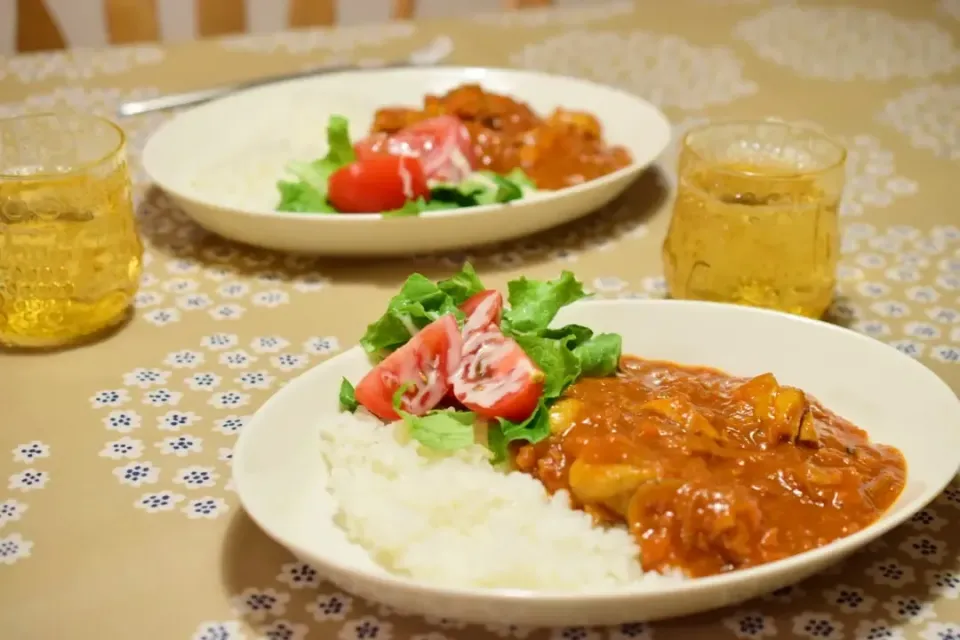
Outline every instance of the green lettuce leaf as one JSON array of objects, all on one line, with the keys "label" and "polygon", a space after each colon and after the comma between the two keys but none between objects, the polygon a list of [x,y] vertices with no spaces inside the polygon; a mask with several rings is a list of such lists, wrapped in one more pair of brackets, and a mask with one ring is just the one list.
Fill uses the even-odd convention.
[{"label": "green lettuce leaf", "polygon": [[470,182],[465,182],[460,184],[438,184],[432,187],[430,191],[430,196],[431,202],[444,203],[456,208],[472,207],[478,205],[478,201],[477,196],[484,191],[484,187]]},{"label": "green lettuce leaf", "polygon": [[569,304],[585,297],[583,286],[570,271],[563,271],[558,278],[548,281],[530,280],[524,277],[508,282],[508,300],[511,307],[503,312],[502,329],[509,335],[516,335],[524,333],[539,333],[547,330],[549,325],[561,308]]},{"label": "green lettuce leaf", "polygon": [[459,306],[471,297],[485,290],[483,283],[480,280],[473,266],[469,263],[465,263],[461,271],[446,279],[438,282],[437,286],[441,291],[450,296],[454,303]]},{"label": "green lettuce leaf", "polygon": [[495,465],[506,461],[508,456],[509,450],[508,443],[503,434],[502,428],[500,424],[490,423],[487,430],[487,447],[493,455],[491,463]]},{"label": "green lettuce leaf", "polygon": [[471,264],[467,263],[460,272],[449,278],[435,283],[421,274],[415,273],[408,278],[397,295],[391,298],[384,314],[369,326],[359,342],[367,352],[376,357],[382,357],[403,345],[418,331],[443,315],[452,314],[461,322],[464,316],[457,306],[474,294],[484,289]]},{"label": "green lettuce leaf", "polygon": [[573,353],[580,363],[581,375],[591,377],[602,377],[614,374],[618,368],[622,350],[622,340],[621,335],[606,333],[596,335],[581,343],[574,348]]},{"label": "green lettuce leaf", "polygon": [[589,340],[594,335],[592,330],[582,325],[572,324],[557,328],[548,328],[538,333],[543,337],[554,339],[566,339],[568,346],[572,349]]},{"label": "green lettuce leaf", "polygon": [[337,211],[327,202],[328,184],[329,178],[336,170],[355,161],[356,156],[349,137],[349,125],[347,119],[341,116],[335,115],[330,117],[327,127],[328,151],[326,157],[310,162],[293,161],[287,164],[286,170],[297,178],[298,182],[280,181],[276,184],[281,197],[277,211],[333,213]]},{"label": "green lettuce leaf", "polygon": [[280,203],[277,207],[278,211],[303,213],[336,213],[335,209],[327,202],[325,195],[303,181],[293,182],[280,180],[276,185],[280,193]]},{"label": "green lettuce leaf", "polygon": [[523,192],[519,185],[504,177],[489,171],[478,171],[472,176],[472,181],[468,182],[468,186],[483,187],[474,196],[478,205],[484,205],[504,203],[522,198]]},{"label": "green lettuce leaf", "polygon": [[559,397],[566,388],[580,377],[582,369],[580,360],[574,352],[569,347],[570,336],[557,339],[548,338],[529,334],[520,334],[513,337],[524,351],[534,362],[545,376],[543,393],[544,399],[553,399]]},{"label": "green lettuce leaf", "polygon": [[550,433],[549,422],[549,411],[546,403],[542,398],[535,411],[525,420],[518,423],[498,418],[497,424],[489,426],[488,433],[488,447],[493,454],[493,463],[498,463],[507,459],[509,442],[522,441],[533,443],[539,442],[548,437]]},{"label": "green lettuce leaf", "polygon": [[328,119],[327,134],[328,152],[324,159],[327,163],[341,167],[356,161],[356,154],[349,136],[349,123],[346,117],[333,115]]},{"label": "green lettuce leaf", "polygon": [[440,451],[453,451],[467,447],[475,443],[474,425],[476,418],[474,413],[466,411],[458,411],[451,409],[429,411],[425,416],[414,416],[405,412],[398,411],[407,425],[410,436],[428,448]]},{"label": "green lettuce leaf", "polygon": [[430,189],[430,200],[423,198],[408,201],[398,209],[381,213],[385,217],[398,217],[417,216],[424,212],[462,208],[491,204],[503,203],[522,198],[525,194],[536,190],[534,183],[522,170],[518,168],[503,176],[487,171],[475,172],[460,184],[436,184]]},{"label": "green lettuce leaf", "polygon": [[537,190],[537,186],[534,182],[520,167],[514,169],[504,176],[502,178],[519,187],[524,194]]},{"label": "green lettuce leaf", "polygon": [[467,447],[475,442],[474,425],[477,417],[473,412],[448,409],[431,411],[422,416],[415,416],[404,411],[400,407],[403,396],[412,385],[403,383],[393,394],[392,405],[407,426],[410,437],[428,448],[439,451],[453,451]]},{"label": "green lettuce leaf", "polygon": [[381,212],[381,214],[384,218],[407,217],[420,215],[426,203],[422,198],[415,200],[409,200],[400,208],[388,211]]},{"label": "green lettuce leaf", "polygon": [[504,203],[519,199],[528,193],[536,190],[535,184],[521,169],[517,168],[505,175],[500,175],[490,171],[483,170],[472,173],[464,180],[457,184],[437,184],[431,190],[431,202],[444,202],[459,207],[466,207]]},{"label": "green lettuce leaf", "polygon": [[477,197],[479,204],[505,203],[523,198],[526,194],[537,190],[536,185],[520,168],[516,168],[504,176],[488,171],[480,171],[473,175],[478,176],[477,180],[485,180],[487,184],[493,186]]},{"label": "green lettuce leaf", "polygon": [[422,197],[415,200],[408,200],[401,208],[389,211],[385,211],[380,214],[385,218],[397,217],[403,217],[418,216],[422,213],[427,211],[444,210],[458,208],[457,204],[441,201],[427,201]]},{"label": "green lettuce leaf", "polygon": [[389,301],[386,312],[378,319],[369,325],[360,342],[364,349],[370,354],[376,357],[382,357],[403,345],[421,329],[440,317],[449,313],[460,314],[456,304],[431,281],[420,274],[413,274],[407,279],[400,292]]},{"label": "green lettuce leaf", "polygon": [[352,413],[358,408],[358,403],[355,396],[355,391],[354,387],[347,378],[344,377],[341,382],[339,393],[339,401],[341,409],[345,410]]}]

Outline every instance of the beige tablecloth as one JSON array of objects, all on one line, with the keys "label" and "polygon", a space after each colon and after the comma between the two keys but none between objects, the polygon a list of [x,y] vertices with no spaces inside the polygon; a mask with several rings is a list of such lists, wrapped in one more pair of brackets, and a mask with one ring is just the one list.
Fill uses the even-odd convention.
[{"label": "beige tablecloth", "polygon": [[[955,485],[901,528],[827,574],[736,608],[669,622],[602,629],[529,630],[474,627],[398,614],[337,591],[267,538],[242,513],[229,483],[231,447],[250,414],[285,381],[353,343],[408,273],[446,274],[470,256],[489,282],[499,285],[521,273],[546,277],[571,268],[600,295],[618,297],[663,296],[659,249],[668,218],[675,149],[618,204],[577,223],[511,244],[469,254],[351,263],[286,256],[238,246],[210,236],[148,189],[136,159],[147,135],[167,116],[153,115],[128,120],[142,232],[150,245],[134,322],[104,343],[52,355],[0,355],[0,469],[7,483],[0,487],[0,637],[7,639],[156,639],[235,640],[239,638],[367,640],[520,637],[592,640],[604,637],[668,640],[777,637],[960,640],[960,485]],[[169,47],[151,46],[0,59],[0,114],[67,106],[109,115],[123,99],[197,87],[339,59],[393,59],[443,33],[453,37],[455,63],[519,66],[588,77],[632,90],[660,105],[680,130],[716,115],[815,121],[846,142],[850,149],[840,296],[832,317],[911,354],[960,390],[960,31],[960,1],[863,0],[861,4],[734,0],[674,0],[480,17],[471,21],[401,24],[239,38]]]}]

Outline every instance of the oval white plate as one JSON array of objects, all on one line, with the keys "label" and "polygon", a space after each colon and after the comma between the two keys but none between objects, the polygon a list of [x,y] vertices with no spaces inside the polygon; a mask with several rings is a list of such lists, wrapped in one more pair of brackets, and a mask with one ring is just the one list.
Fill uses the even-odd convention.
[{"label": "oval white plate", "polygon": [[389,574],[372,562],[363,549],[349,542],[332,521],[335,506],[325,489],[326,469],[319,453],[318,416],[337,411],[339,383],[343,375],[355,382],[371,367],[360,347],[354,348],[308,371],[284,387],[261,408],[242,432],[233,459],[234,482],[245,510],[265,532],[305,561],[313,564],[335,584],[362,597],[411,612],[483,623],[550,625],[614,624],[689,614],[738,602],[794,583],[838,561],[910,517],[940,493],[957,472],[960,461],[960,402],[951,389],[924,366],[879,341],[824,323],[757,309],[710,303],[674,301],[594,301],[575,304],[562,311],[557,322],[585,324],[597,331],[621,333],[626,354],[716,367],[736,375],[749,376],[772,371],[783,384],[795,385],[811,393],[827,406],[867,430],[872,440],[900,448],[908,462],[908,482],[899,500],[880,520],[860,532],[821,548],[761,567],[676,584],[648,586],[587,595],[547,595],[530,592],[468,588],[453,590],[428,586]]},{"label": "oval white plate", "polygon": [[[143,154],[143,165],[150,178],[199,224],[230,239],[278,250],[329,255],[397,255],[451,249],[497,242],[539,231],[587,214],[615,199],[664,149],[670,141],[670,125],[662,113],[646,101],[622,91],[583,80],[528,71],[449,67],[431,67],[347,72],[285,82],[252,89],[184,112],[162,126],[148,141]],[[507,94],[530,104],[542,116],[558,107],[590,111],[600,119],[607,142],[626,146],[635,161],[626,168],[588,183],[507,204],[428,213],[422,216],[384,219],[378,214],[326,215],[275,212],[278,196],[275,184],[284,175],[283,166],[292,159],[310,160],[326,154],[325,129],[329,115],[340,114],[349,118],[351,138],[357,140],[368,133],[376,109],[391,105],[421,105],[425,94],[440,94],[463,83],[478,83],[488,90]]]}]

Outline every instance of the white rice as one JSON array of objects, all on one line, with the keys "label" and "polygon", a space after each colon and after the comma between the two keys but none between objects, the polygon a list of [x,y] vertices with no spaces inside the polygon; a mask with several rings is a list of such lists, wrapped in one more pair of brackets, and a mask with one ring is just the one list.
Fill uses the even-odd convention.
[{"label": "white rice", "polygon": [[257,142],[238,148],[230,157],[208,165],[197,171],[191,182],[192,191],[200,198],[227,206],[273,210],[279,203],[279,193],[276,186],[278,180],[296,181],[295,177],[285,172],[285,166],[293,160],[308,161],[324,155],[324,150],[305,151],[287,138],[278,138],[267,142]]},{"label": "white rice", "polygon": [[321,449],[330,471],[329,491],[340,508],[335,520],[351,541],[365,548],[374,560],[395,574],[442,586],[504,588],[576,592],[604,590],[642,582],[660,584],[680,578],[640,571],[638,547],[625,529],[594,527],[589,515],[569,507],[567,494],[561,491],[551,497],[535,478],[516,472],[505,474],[489,466],[489,451],[479,445],[450,454],[439,454],[407,439],[402,425],[383,425],[376,418],[358,413],[329,416],[321,427]]}]

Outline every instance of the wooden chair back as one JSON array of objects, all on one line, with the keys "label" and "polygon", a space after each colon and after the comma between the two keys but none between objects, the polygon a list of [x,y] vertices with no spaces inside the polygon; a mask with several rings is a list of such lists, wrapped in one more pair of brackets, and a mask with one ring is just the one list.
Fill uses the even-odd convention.
[{"label": "wooden chair back", "polygon": [[[258,33],[274,32],[289,28],[333,25],[337,23],[337,0],[0,0],[0,55],[22,52],[80,47],[92,47],[139,42],[177,41],[245,32]],[[383,10],[385,3],[389,3],[389,19],[403,20],[415,18],[417,14],[417,0],[339,0],[369,4],[373,13]],[[551,5],[553,0],[499,0],[504,11]],[[465,13],[471,11],[472,0],[446,0],[462,4]]]}]

